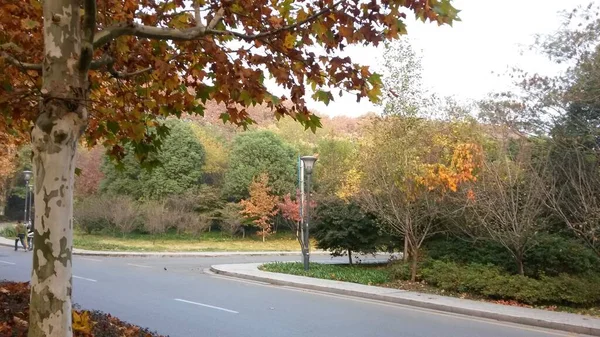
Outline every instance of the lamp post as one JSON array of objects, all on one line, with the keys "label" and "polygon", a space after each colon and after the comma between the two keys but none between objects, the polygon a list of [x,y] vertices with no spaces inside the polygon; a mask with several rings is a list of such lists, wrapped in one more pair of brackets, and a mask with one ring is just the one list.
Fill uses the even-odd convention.
[{"label": "lamp post", "polygon": [[317,159],[316,157],[312,156],[304,156],[300,158],[302,162],[305,173],[307,177],[307,183],[306,204],[302,206],[306,213],[306,217],[302,217],[303,221],[303,226],[304,230],[303,233],[304,237],[303,239],[305,256],[304,257],[304,270],[309,271],[310,248],[309,235],[310,209],[311,178],[314,165]]},{"label": "lamp post", "polygon": [[24,220],[25,226],[27,226],[28,220],[29,201],[30,197],[29,194],[29,181],[31,180],[32,176],[32,172],[28,170],[24,170],[23,173],[25,181],[26,192],[25,195],[25,203],[24,216]]}]

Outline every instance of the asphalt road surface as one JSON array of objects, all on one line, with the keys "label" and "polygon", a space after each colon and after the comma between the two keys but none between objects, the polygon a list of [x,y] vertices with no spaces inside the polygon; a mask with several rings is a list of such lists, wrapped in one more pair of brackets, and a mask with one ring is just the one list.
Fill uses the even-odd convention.
[{"label": "asphalt road surface", "polygon": [[[207,258],[127,258],[74,256],[73,266],[74,302],[84,308],[104,311],[130,322],[173,337],[344,337],[511,337],[578,336],[573,334],[439,312],[380,302],[266,284],[213,275],[206,270],[213,264],[296,260],[300,257],[229,257]],[[14,252],[10,247],[0,247],[0,280],[29,281],[32,255],[22,251]],[[331,260],[326,256],[317,256],[313,260]]]}]

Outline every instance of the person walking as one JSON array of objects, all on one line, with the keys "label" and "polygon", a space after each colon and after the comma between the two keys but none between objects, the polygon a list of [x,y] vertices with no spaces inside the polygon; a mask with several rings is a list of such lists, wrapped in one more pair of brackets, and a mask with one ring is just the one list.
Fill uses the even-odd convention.
[{"label": "person walking", "polygon": [[32,251],[33,247],[33,242],[34,232],[33,225],[30,221],[27,226],[27,247],[29,251]]},{"label": "person walking", "polygon": [[22,224],[20,220],[19,220],[15,226],[15,229],[17,237],[15,239],[15,251],[19,250],[18,249],[18,242],[20,241],[23,247],[23,249],[27,251],[26,245],[25,243],[26,227]]}]

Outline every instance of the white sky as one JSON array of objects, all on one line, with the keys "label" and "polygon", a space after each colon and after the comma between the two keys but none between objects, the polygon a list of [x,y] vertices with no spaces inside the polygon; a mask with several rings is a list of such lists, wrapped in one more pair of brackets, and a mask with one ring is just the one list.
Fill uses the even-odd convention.
[{"label": "white sky", "polygon": [[[562,10],[570,10],[579,5],[586,5],[592,0],[454,0],[454,6],[460,10],[461,22],[456,22],[453,27],[439,27],[435,24],[425,24],[413,21],[407,22],[409,35],[416,51],[420,51],[423,58],[423,78],[425,87],[441,96],[455,96],[458,100],[482,99],[487,93],[509,89],[511,81],[505,75],[509,67],[516,65],[530,72],[550,73],[557,70],[541,56],[528,53],[522,55],[522,51],[533,42],[535,33],[550,33],[559,27],[561,19],[557,13]],[[307,96],[310,109],[329,115],[341,115],[356,116],[372,111],[380,111],[379,107],[374,106],[365,99],[360,103],[356,103],[356,97],[348,95],[341,97],[334,95],[336,101],[326,106],[322,103],[314,102]],[[374,70],[378,70],[381,51],[373,47],[354,47],[348,51],[354,62],[371,66]]]}]

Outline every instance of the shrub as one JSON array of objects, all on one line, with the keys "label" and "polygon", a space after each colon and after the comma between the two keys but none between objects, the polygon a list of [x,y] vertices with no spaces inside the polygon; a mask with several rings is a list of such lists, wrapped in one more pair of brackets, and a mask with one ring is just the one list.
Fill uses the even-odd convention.
[{"label": "shrub", "polygon": [[141,213],[139,205],[129,197],[125,196],[118,196],[111,200],[110,207],[110,213],[109,218],[110,220],[122,234],[128,234],[135,230],[139,225]]},{"label": "shrub", "polygon": [[[597,285],[600,280],[600,275],[590,274],[584,274],[577,276],[562,274],[554,277],[543,275],[538,279],[520,275],[510,275],[497,266],[477,264],[462,265],[452,262],[429,260],[422,265],[420,278],[427,283],[446,291],[484,296],[492,299],[513,300],[532,305],[551,304],[557,304],[587,306],[600,303],[600,289]],[[390,276],[407,280],[410,276],[406,270],[409,266],[393,266]]]},{"label": "shrub", "polygon": [[73,216],[75,224],[78,228],[89,234],[96,232],[114,230],[114,225],[111,221],[113,201],[110,197],[94,195],[95,196],[89,196],[75,203],[73,211]]},{"label": "shrub", "polygon": [[[525,275],[538,278],[544,274],[548,276],[556,276],[562,273],[573,274],[583,274],[590,270],[600,270],[600,260],[596,254],[578,241],[553,234],[542,233],[536,236],[537,243],[524,255]],[[485,265],[492,264],[501,268],[513,274],[517,272],[513,259],[507,250],[497,243],[486,241],[470,241],[453,237],[439,237],[425,243],[427,254],[431,259],[466,264],[472,263]]]},{"label": "shrub", "polygon": [[526,275],[537,277],[543,274],[550,276],[556,276],[564,273],[573,275],[580,274],[584,274],[591,270],[600,270],[600,260],[596,254],[589,248],[576,240],[565,238],[558,235],[542,234],[538,236],[537,245],[527,252],[525,258]]},{"label": "shrub", "polygon": [[227,203],[222,209],[217,212],[220,214],[220,227],[223,232],[228,233],[232,237],[241,230],[245,237],[245,233],[243,230],[244,218],[241,214],[242,206],[236,203]]}]

